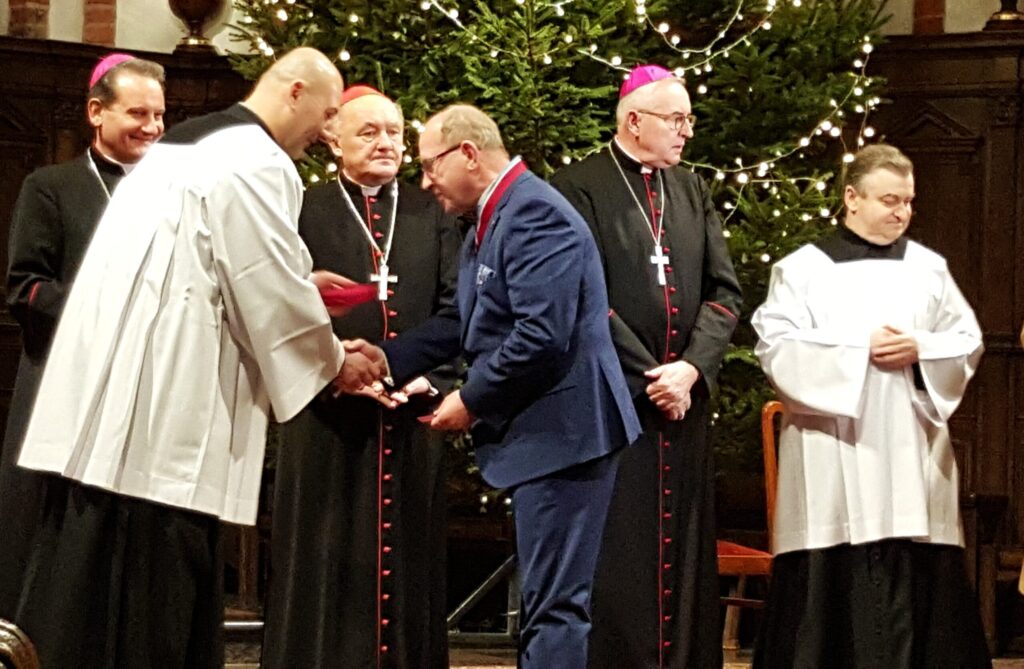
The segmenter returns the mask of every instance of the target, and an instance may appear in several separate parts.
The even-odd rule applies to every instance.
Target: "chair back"
[[[764,403],[761,414],[761,427],[764,471],[768,535],[770,546],[773,534],[775,505],[777,488],[777,436],[776,417],[784,414],[784,405],[775,399]]]
[[[8,621],[0,619],[0,664],[16,669],[40,669],[39,661],[34,646],[23,631]]]

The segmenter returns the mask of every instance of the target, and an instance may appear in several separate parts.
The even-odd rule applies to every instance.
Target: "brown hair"
[[[139,58],[132,58],[113,67],[105,73],[88,91],[87,100],[97,98],[103,106],[107,107],[117,99],[116,78],[122,73],[127,72],[152,79],[158,82],[163,89],[165,82],[165,74],[163,66],[155,62]]]
[[[851,186],[860,194],[862,182],[865,176],[877,169],[882,168],[890,170],[902,176],[907,176],[913,173],[913,164],[909,158],[894,146],[879,143],[867,146],[860,150],[845,170],[844,181],[844,186]]]

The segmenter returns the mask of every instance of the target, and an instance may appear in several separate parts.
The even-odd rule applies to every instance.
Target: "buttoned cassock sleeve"
[[[308,280],[313,265],[307,248],[298,235],[296,223],[302,199],[301,183],[280,166],[266,165],[236,173],[214,185],[206,201],[207,218],[210,223],[215,271],[221,286],[229,327],[235,340],[256,361],[277,420],[286,421],[298,413],[316,393],[336,376],[344,360],[344,350],[332,332],[330,319],[315,286]]]
[[[61,278],[62,274],[64,230],[58,205],[50,188],[42,182],[38,172],[27,177],[18,196],[12,218],[9,246],[9,259],[7,283],[7,303],[11,313],[22,327],[25,341],[38,349],[41,341],[48,345],[65,300],[66,288]]]

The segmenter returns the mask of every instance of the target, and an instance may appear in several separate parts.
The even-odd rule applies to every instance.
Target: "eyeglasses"
[[[646,110],[635,110],[637,113],[646,114],[657,117],[664,121],[672,131],[677,132],[681,131],[688,124],[690,129],[694,129],[698,118],[693,114],[663,114]]]
[[[425,174],[432,174],[433,170],[440,159],[458,149],[461,147],[462,143],[460,142],[437,154],[435,156],[426,158],[420,157],[419,161]]]

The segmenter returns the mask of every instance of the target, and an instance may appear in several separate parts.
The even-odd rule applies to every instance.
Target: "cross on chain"
[[[398,276],[389,274],[389,267],[385,262],[379,265],[379,272],[370,274],[370,280],[378,284],[378,300],[383,302],[388,300],[388,283],[394,284],[398,282]]]
[[[660,286],[665,286],[667,282],[665,268],[670,262],[669,256],[664,253],[661,244],[656,242],[654,249],[654,255],[650,256],[650,261],[652,264],[657,266],[657,272],[658,282]]]

